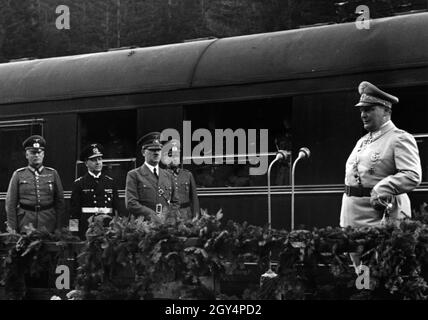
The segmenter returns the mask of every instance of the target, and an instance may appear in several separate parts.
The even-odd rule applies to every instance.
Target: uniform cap
[[[366,81],[364,81],[359,84],[358,90],[360,94],[360,99],[359,103],[354,106],[361,107],[366,106],[381,105],[385,107],[392,108],[392,104],[395,104],[399,102],[398,98],[381,90],[374,85]]]
[[[169,140],[171,141],[166,142],[163,148],[162,159],[162,163],[168,166],[172,162],[172,158],[180,157],[180,141],[176,139]]]
[[[172,139],[165,144],[164,149],[164,150],[168,150],[168,155],[170,156],[175,155],[179,155],[180,153],[180,149],[181,145],[179,140],[175,139]]]
[[[150,132],[142,137],[138,140],[137,144],[142,146],[142,149],[157,150],[161,150],[163,146],[160,140],[160,132]]]
[[[102,157],[103,155],[103,147],[101,144],[97,143],[92,143],[94,144],[87,145],[82,151],[80,155],[80,159],[81,161],[85,161],[92,158],[98,157]]]
[[[28,137],[22,144],[25,150],[33,149],[36,150],[40,151],[45,149],[46,143],[46,141],[42,136],[38,135],[35,135]]]

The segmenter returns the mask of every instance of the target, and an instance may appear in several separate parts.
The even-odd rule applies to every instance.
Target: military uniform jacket
[[[193,176],[191,172],[185,169],[179,168],[176,170],[169,169],[168,171],[171,173],[177,192],[179,201],[180,209],[180,213],[183,219],[191,219],[196,216],[199,212],[199,202],[197,192],[196,184]]]
[[[87,173],[85,175],[77,179],[74,183],[71,197],[70,214],[70,219],[79,219],[79,236],[83,238],[88,227],[88,218],[91,216],[101,214],[107,214],[111,216],[115,215],[118,209],[118,203],[119,203],[117,187],[113,178],[101,173],[98,179]]]
[[[126,207],[130,213],[136,216],[143,216],[147,218],[152,214],[156,213],[156,206],[161,204],[162,210],[166,210],[170,211],[178,209],[178,200],[174,183],[171,174],[166,170],[159,168],[159,179],[154,175],[147,166],[143,164],[142,166],[128,172],[126,180],[125,201]]]
[[[374,192],[380,196],[393,196],[393,207],[390,213],[391,218],[398,219],[411,216],[410,201],[406,193],[411,191],[421,183],[421,167],[418,149],[416,142],[412,135],[396,127],[392,122],[388,121],[380,130],[374,133],[366,135],[358,141],[346,163],[346,169],[345,184],[349,186],[358,187],[360,179],[362,187],[373,188]],[[349,197],[344,193],[342,203],[340,224],[342,227],[351,226],[357,227],[364,226],[377,226],[381,221],[383,213],[375,210],[370,204],[370,197]]]
[[[64,200],[63,187],[59,176],[56,170],[52,168],[42,166],[37,170],[29,166],[16,170],[13,174],[9,184],[6,199],[6,209],[8,226],[18,232],[25,232],[24,226],[30,223],[37,229],[43,229],[44,226],[50,233],[62,226],[65,205]]]

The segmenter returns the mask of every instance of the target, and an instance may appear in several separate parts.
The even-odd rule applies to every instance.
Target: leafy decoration
[[[106,228],[101,221],[93,219],[87,233],[88,240],[84,243],[77,260],[77,272],[76,287],[82,299],[152,299],[156,298],[191,299],[404,299],[426,300],[428,296],[428,227],[423,221],[405,220],[398,224],[388,224],[380,228],[315,228],[311,230],[275,230],[232,221],[223,222],[221,210],[215,216],[203,211],[201,215],[190,221],[175,221],[160,225],[133,218],[115,217]],[[30,229],[27,234],[18,239],[16,235],[7,234],[0,237],[0,250],[7,251],[0,274],[10,298],[19,299],[25,295],[25,277],[53,267],[71,240],[70,235],[66,233],[52,235]],[[358,290],[355,286],[357,275],[349,254],[359,257],[361,261],[370,271],[370,289]],[[227,290],[225,285],[239,281],[240,291]],[[53,240],[56,250],[48,249]]]

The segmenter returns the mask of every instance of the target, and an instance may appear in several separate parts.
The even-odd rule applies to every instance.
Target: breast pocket
[[[180,184],[180,191],[184,192],[188,192],[190,187],[189,182],[183,182],[181,183]]]
[[[40,188],[43,193],[49,194],[53,194],[54,190],[54,181],[52,179],[42,180],[41,183]]]
[[[33,183],[32,183],[28,180],[19,180],[19,190],[21,194],[30,194],[33,188]]]
[[[150,185],[146,183],[140,183],[138,186],[138,192],[140,200],[145,199],[155,198],[155,193],[153,187]]]

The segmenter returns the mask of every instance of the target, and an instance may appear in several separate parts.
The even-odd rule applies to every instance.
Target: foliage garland
[[[91,223],[83,249],[77,259],[78,271],[75,286],[82,294],[81,299],[227,299],[231,298],[256,299],[417,299],[426,300],[428,296],[428,227],[425,223],[426,214],[418,221],[406,220],[397,225],[392,223],[380,228],[323,228],[310,230],[274,230],[231,221],[223,223],[221,211],[214,215],[209,215],[204,211],[200,217],[188,222],[178,221],[171,224],[155,225],[140,219],[119,217],[113,219],[107,228],[97,219]],[[50,250],[45,244],[54,240],[60,249],[67,241],[75,240],[68,232],[52,235],[34,230],[30,230],[11,247],[0,269],[0,274],[10,298],[19,299],[25,296],[24,275],[37,273],[59,257],[58,249],[55,258],[45,253]],[[359,253],[363,264],[370,269],[370,289],[359,290],[354,286],[357,275],[349,257],[350,252]],[[253,283],[245,283],[245,290],[228,294],[218,288],[219,283],[232,280],[238,276],[252,274]],[[271,277],[265,278],[260,287],[257,279],[271,267],[278,273],[267,273]],[[0,249],[4,250],[6,244],[17,240],[1,236]]]

